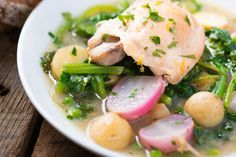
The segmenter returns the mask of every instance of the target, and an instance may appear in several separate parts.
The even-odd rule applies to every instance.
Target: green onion
[[[72,97],[66,97],[63,102],[63,104],[70,106],[74,104],[75,103]]]
[[[170,105],[172,102],[172,98],[164,94],[163,94],[160,99],[160,101],[166,105]]]
[[[110,66],[104,67],[106,66],[100,66],[92,64],[80,63],[76,63],[78,64],[65,64],[64,67],[63,71],[70,74],[104,74],[121,75],[124,71],[124,73],[128,72],[128,69],[124,69],[124,67],[122,66]]]
[[[234,90],[236,82],[236,72],[235,74],[234,72],[233,77],[230,82],[228,88],[226,92],[225,101],[224,99],[225,107],[228,108],[229,107],[231,98],[232,96],[232,94]]]

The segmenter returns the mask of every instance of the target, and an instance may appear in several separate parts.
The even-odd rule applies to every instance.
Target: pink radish
[[[166,153],[168,153],[177,150],[178,148],[179,139],[183,140],[187,142],[191,140],[193,135],[193,133],[194,123],[192,119],[188,117],[180,115],[172,115],[159,120],[146,127],[141,129],[139,132],[139,137],[141,142],[147,149],[156,148]]]
[[[113,89],[110,96],[107,99],[107,100],[106,104],[109,111],[117,113],[127,120],[133,120],[145,115],[147,113],[148,113],[158,100],[163,93],[165,88],[165,83],[162,77],[152,76],[137,76],[135,77],[123,77],[116,85]]]

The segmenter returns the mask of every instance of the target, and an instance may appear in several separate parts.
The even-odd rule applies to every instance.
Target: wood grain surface
[[[42,118],[36,111],[26,95],[22,86],[18,75],[16,59],[16,49],[18,40],[19,32],[8,32],[10,33],[0,34],[0,157],[31,157],[29,156],[38,157],[84,157],[96,157],[96,156],[83,148],[76,145],[66,138],[53,128],[45,121],[44,122]]]
[[[53,128],[45,121],[44,121],[37,141],[33,152],[32,157],[96,157],[96,155],[76,145],[62,135]]]
[[[27,150],[29,150],[32,144],[33,140],[34,132],[41,120],[39,115],[33,107],[25,94],[20,82],[18,75],[16,63],[16,48],[18,37],[19,32],[14,32],[7,34],[0,34],[0,80],[1,88],[5,87],[9,91],[2,92],[0,99],[0,157],[17,157],[26,156],[31,152]]]

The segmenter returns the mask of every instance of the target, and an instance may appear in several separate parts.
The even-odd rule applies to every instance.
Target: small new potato
[[[184,108],[185,112],[191,116],[197,123],[204,127],[214,127],[221,123],[224,117],[224,107],[222,101],[213,94],[214,93],[207,92],[203,91],[205,92],[199,92],[190,97],[186,102]]]
[[[163,118],[170,115],[170,111],[169,110],[166,106],[166,105],[162,103],[159,103],[155,105],[150,112],[150,116],[151,118],[156,120],[159,119]]]
[[[63,67],[65,63],[81,63],[88,58],[88,54],[85,48],[82,47],[77,45],[71,45],[69,46],[68,46],[61,48],[58,50],[53,58],[51,65],[53,75],[56,79],[60,79],[59,78],[63,70]],[[73,51],[74,48],[74,53]]]
[[[132,131],[130,124],[124,119],[123,119],[116,114],[111,112],[101,116],[92,123],[89,130],[90,136],[95,142],[104,147],[114,150],[120,150],[124,148],[129,145],[132,139],[133,134]]]

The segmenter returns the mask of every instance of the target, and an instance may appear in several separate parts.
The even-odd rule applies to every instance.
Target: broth
[[[207,141],[204,147],[199,147],[193,143],[193,147],[195,147],[205,156],[212,156],[209,153],[210,147],[207,146],[211,146],[213,142],[219,150],[221,155],[229,154],[235,152],[236,144],[236,130],[233,130],[230,136],[230,140],[228,141],[215,140],[211,141]],[[83,130],[85,135],[89,138],[86,134],[86,130],[89,124],[89,122],[100,115],[102,115],[104,111],[104,105],[102,108],[102,100],[97,98],[96,96],[95,96],[89,98],[90,103],[96,108],[90,113],[89,113],[87,118],[82,120],[73,120],[73,122],[78,128]],[[49,80],[50,84],[49,89],[50,87],[50,93],[52,97],[55,102],[62,110],[67,112],[69,108],[64,105],[63,101],[66,96],[66,95],[56,93],[54,87],[55,89],[55,84],[56,82],[50,74]],[[230,27],[226,28],[231,32],[232,32],[236,31],[236,22],[234,16],[219,9],[211,6],[204,6],[202,11],[212,11],[223,14],[225,16],[230,20]],[[82,38],[76,36],[70,33],[68,33],[64,39],[64,43],[68,44],[68,45],[72,44],[76,44],[80,45],[84,47],[86,46],[86,40]],[[133,144],[129,144],[131,145],[127,148],[121,151],[122,153],[137,157],[142,157],[146,156],[146,153],[144,149],[139,149],[135,148]],[[166,156],[173,157],[177,157],[181,156],[185,157],[192,156],[191,154],[187,153],[182,154],[178,153],[171,153],[173,154],[169,154]],[[48,51],[55,50],[56,46],[52,44],[48,50]],[[149,122],[147,123],[143,122],[146,126]],[[136,124],[132,122],[131,125],[132,125]],[[139,128],[136,125],[135,129]],[[234,127],[236,128],[236,126],[234,123]]]

